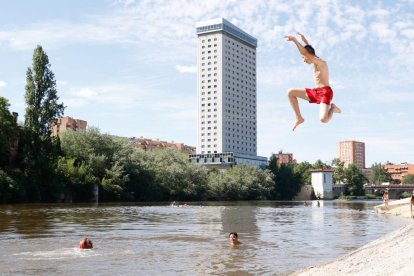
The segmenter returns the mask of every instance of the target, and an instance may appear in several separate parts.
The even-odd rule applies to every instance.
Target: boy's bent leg
[[[333,111],[330,106],[326,104],[321,102],[320,104],[320,108],[319,117],[321,122],[324,123],[328,123],[332,117]]]
[[[304,88],[300,88],[298,89],[289,89],[288,91],[288,95],[290,103],[294,111],[296,118],[296,120],[292,130],[294,131],[296,127],[304,122],[304,118],[302,116],[300,112],[299,106],[297,98],[300,98],[309,101],[309,99]]]
[[[338,107],[333,103],[331,103],[331,108],[333,108],[333,113],[341,113],[341,109]]]
[[[337,107],[334,103],[332,103],[329,105],[328,105],[324,103],[320,103],[320,121],[324,123],[328,123],[331,119],[333,115],[333,113],[341,113],[341,109]]]

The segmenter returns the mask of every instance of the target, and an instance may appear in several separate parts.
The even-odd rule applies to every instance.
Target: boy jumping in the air
[[[301,115],[298,102],[298,98],[304,99],[312,103],[320,104],[320,118],[321,122],[325,123],[329,122],[332,117],[333,113],[341,113],[341,111],[334,103],[330,103],[333,97],[333,92],[329,84],[329,73],[327,63],[323,60],[315,55],[315,51],[302,34],[298,33],[305,45],[303,47],[294,35],[286,35],[287,41],[292,41],[294,42],[303,58],[304,62],[314,65],[314,74],[315,88],[296,88],[288,90],[288,97],[296,116],[296,121],[292,130],[294,130],[299,125],[304,122],[304,118]]]

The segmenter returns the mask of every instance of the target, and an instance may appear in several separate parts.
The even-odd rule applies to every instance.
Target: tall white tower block
[[[197,153],[194,158],[198,157],[197,163],[223,163],[223,158],[239,164],[248,163],[258,165],[264,162],[263,157],[257,157],[257,94],[256,71],[256,55],[257,39],[242,30],[223,18],[219,18],[196,23],[197,42],[197,84],[198,102]],[[203,162],[200,162],[200,155],[204,155]],[[220,156],[216,154],[225,154]]]

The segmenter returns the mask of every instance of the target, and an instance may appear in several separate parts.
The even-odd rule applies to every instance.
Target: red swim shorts
[[[330,86],[323,86],[325,87],[315,88],[305,88],[306,90],[307,95],[309,98],[309,102],[311,103],[315,103],[320,104],[321,102],[326,104],[329,105],[333,97],[333,92]]]

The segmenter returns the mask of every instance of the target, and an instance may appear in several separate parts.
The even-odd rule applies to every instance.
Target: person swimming
[[[238,234],[235,232],[230,232],[229,234],[229,238],[231,246],[236,246],[240,244],[242,243],[238,240]]]
[[[91,249],[93,248],[93,244],[91,240],[87,238],[85,238],[81,240],[79,246],[80,249]]]

